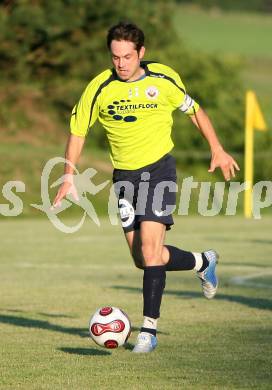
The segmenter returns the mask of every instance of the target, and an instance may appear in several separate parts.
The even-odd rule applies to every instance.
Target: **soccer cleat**
[[[149,333],[145,332],[140,332],[137,338],[137,340],[133,350],[132,351],[132,352],[137,353],[147,353],[152,351],[156,348],[157,344],[157,338],[153,335]]]
[[[204,296],[208,299],[212,299],[215,295],[218,287],[218,280],[216,276],[215,269],[218,262],[219,255],[213,250],[208,250],[203,252],[209,262],[208,266],[205,270],[201,272],[197,272],[197,275],[201,281]]]

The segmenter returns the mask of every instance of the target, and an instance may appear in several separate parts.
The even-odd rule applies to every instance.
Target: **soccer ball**
[[[111,349],[116,348],[125,344],[129,337],[131,333],[131,324],[127,314],[120,309],[115,307],[104,307],[97,310],[91,318],[89,324],[89,329],[90,335],[94,342],[103,347]]]

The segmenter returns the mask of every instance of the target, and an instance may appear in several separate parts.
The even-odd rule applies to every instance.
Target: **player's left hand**
[[[235,177],[235,170],[239,171],[240,169],[237,163],[232,157],[232,156],[225,152],[223,148],[221,148],[216,151],[212,153],[212,157],[210,167],[208,171],[208,172],[213,173],[218,166],[222,171],[224,177],[226,181],[229,181],[230,179]]]

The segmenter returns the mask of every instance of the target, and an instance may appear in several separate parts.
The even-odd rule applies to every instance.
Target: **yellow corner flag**
[[[245,181],[247,184],[247,188],[245,192],[244,205],[244,214],[246,218],[250,218],[252,215],[252,211],[253,201],[252,196],[253,178],[254,174],[253,171],[254,149],[254,129],[261,131],[267,130],[267,127],[259,105],[255,93],[252,91],[247,91],[246,96],[246,107],[245,130]]]

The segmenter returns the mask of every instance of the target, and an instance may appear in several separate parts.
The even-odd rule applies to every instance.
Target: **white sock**
[[[203,263],[202,254],[200,253],[191,253],[194,255],[195,259],[195,265],[194,270],[199,271],[203,265]]]
[[[142,327],[145,328],[151,329],[155,329],[156,331],[157,327],[157,320],[159,319],[150,318],[152,317],[146,317],[145,315]]]

